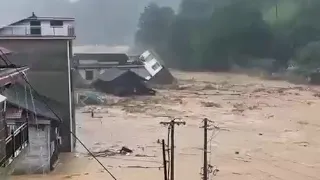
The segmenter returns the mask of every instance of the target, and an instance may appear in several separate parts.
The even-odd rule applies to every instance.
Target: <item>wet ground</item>
[[[187,180],[200,179],[201,175],[203,138],[202,119],[206,117],[213,121],[210,125],[214,129],[209,131],[209,163],[220,171],[214,176],[210,174],[211,178],[218,180],[316,180],[320,179],[320,110],[320,87],[297,86],[281,81],[268,81],[243,75],[208,73],[191,73],[175,72],[174,74],[179,80],[179,86],[158,90],[158,95],[153,97],[118,98],[108,97],[109,101],[107,106],[97,108],[94,119],[89,113],[85,113],[89,107],[77,109],[77,122],[79,138],[94,152],[98,152],[99,159],[118,179],[127,180],[149,179],[158,180],[163,180],[161,146],[157,140],[167,138],[167,128],[159,124],[162,121],[168,121],[172,118],[181,118],[187,125],[176,127],[176,179]],[[14,180],[30,179],[53,180],[67,179],[84,180],[88,179],[105,180],[112,179],[86,152],[78,143],[77,154],[65,154],[61,156],[60,164],[52,174],[44,176],[29,176],[13,177]],[[124,146],[132,149],[134,153],[122,154],[114,153]]]

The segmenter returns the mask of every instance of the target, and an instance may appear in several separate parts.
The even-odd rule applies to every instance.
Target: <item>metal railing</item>
[[[12,131],[10,135],[6,138],[5,143],[6,154],[4,159],[0,161],[0,168],[1,166],[3,167],[11,163],[14,158],[18,156],[23,149],[26,148],[29,142],[28,125],[28,123],[24,123],[24,124],[14,131]]]
[[[7,37],[14,36],[64,36],[69,37],[67,36],[74,37],[75,35],[75,30],[74,26],[66,25],[68,26],[49,26],[51,25],[46,26],[42,25],[43,26],[9,26],[3,27],[0,31],[0,37],[3,36],[9,36]]]

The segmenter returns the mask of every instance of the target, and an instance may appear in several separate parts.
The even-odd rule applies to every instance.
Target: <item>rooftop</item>
[[[109,53],[118,54],[126,54],[129,52],[130,48],[129,46],[115,46],[97,45],[85,45],[83,46],[74,46],[73,48],[73,52],[76,54],[96,54],[94,53],[101,54],[105,54]]]
[[[36,38],[47,39],[49,38],[62,39],[70,38],[75,39],[75,31],[72,22],[76,19],[67,17],[44,17],[36,16],[33,12],[31,16],[30,16],[0,27],[0,39],[13,39],[17,38],[21,39],[21,38],[25,39]],[[47,21],[47,25],[42,24],[43,21]],[[69,23],[63,23],[65,22],[71,22]]]
[[[12,68],[8,68],[0,67],[0,87],[5,86],[5,85],[10,83],[21,78],[22,73],[26,72],[29,68],[27,67]]]
[[[35,92],[29,89],[27,93],[24,85],[17,83],[10,87],[5,89],[6,90],[2,93],[7,97],[7,102],[12,105],[26,110],[35,114],[38,116],[41,116],[47,118],[51,120],[59,121],[59,120],[50,110],[43,101],[45,98],[46,102],[48,102],[47,98],[41,96]]]
[[[94,60],[102,62],[125,62],[130,58],[124,53],[75,53],[74,55],[75,59],[80,60]]]

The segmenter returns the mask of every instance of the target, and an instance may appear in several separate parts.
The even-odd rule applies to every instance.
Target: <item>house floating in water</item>
[[[72,83],[71,73],[72,44],[75,37],[74,18],[64,17],[55,17],[37,16],[34,12],[32,15],[2,27],[0,27],[0,46],[6,47],[15,52],[8,57],[15,65],[27,65],[30,69],[28,72],[28,79],[32,85],[40,95],[47,98],[47,102],[63,121],[63,128],[60,129],[61,141],[61,151],[66,152],[71,152],[75,145],[75,140],[69,131],[75,132],[75,113],[74,109]]]

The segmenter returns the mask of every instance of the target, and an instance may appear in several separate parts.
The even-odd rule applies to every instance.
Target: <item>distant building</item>
[[[155,84],[153,85],[160,84],[171,84],[175,82],[175,79],[168,69],[164,66],[164,63],[156,53],[151,50],[148,50],[144,52],[139,56],[139,59],[143,64],[145,68],[149,73],[152,76],[148,79],[149,83],[150,84]]]
[[[129,70],[135,73],[143,78],[150,83],[157,84],[170,84],[174,82],[174,78],[168,70],[169,69],[164,68],[163,64],[156,55],[156,54],[148,50],[137,56],[132,55],[128,56],[125,52],[113,52],[107,51],[98,53],[92,48],[93,52],[82,52],[78,51],[74,55],[74,67],[76,71],[73,75],[74,81],[77,87],[87,87],[93,83],[98,77],[100,75],[112,68],[116,68],[120,70]]]
[[[129,58],[126,54],[122,53],[74,53],[74,67],[76,71],[74,76],[74,80],[75,84],[79,87],[91,85],[91,83],[97,80],[98,76],[108,70],[114,68],[121,70],[130,70],[134,72],[146,80],[150,78],[150,75],[146,69],[145,69],[143,64],[136,61],[134,62],[129,62]]]
[[[22,19],[0,28],[0,45],[10,49],[15,52],[8,57],[14,64],[21,65],[27,65],[31,68],[28,73],[28,78],[31,83],[40,94],[48,99],[48,104],[55,107],[53,110],[62,118],[64,124],[60,131],[62,138],[61,150],[67,152],[72,151],[75,144],[75,140],[70,133],[70,129],[75,133],[75,116],[74,109],[71,72],[72,44],[75,38],[74,19],[66,17],[41,17],[34,14],[29,17]],[[56,101],[59,105],[55,106]]]

